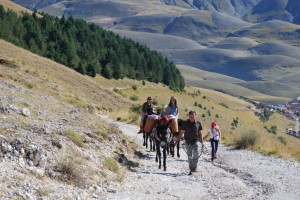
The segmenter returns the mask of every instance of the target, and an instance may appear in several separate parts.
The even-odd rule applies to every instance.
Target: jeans
[[[198,141],[192,145],[188,144],[186,144],[187,156],[188,154],[189,169],[192,171],[196,171],[197,167],[198,160],[201,152],[201,145],[199,141]]]
[[[212,152],[211,156],[212,154],[212,160],[216,158],[216,152],[217,154],[219,140],[216,140],[212,138],[210,140],[211,144]]]

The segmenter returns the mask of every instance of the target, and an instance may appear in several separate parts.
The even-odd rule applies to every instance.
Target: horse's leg
[[[169,144],[170,148],[170,153],[172,156],[173,157],[174,157],[175,151],[175,144],[173,139],[172,139]]]
[[[153,153],[155,150],[155,145],[156,147],[155,142],[155,141],[152,140],[151,142],[153,143]]]
[[[176,147],[177,147],[177,157],[180,158],[180,154],[179,150],[180,146],[180,140],[179,142]]]
[[[149,136],[150,150],[151,151],[153,151],[154,147],[154,145],[150,136]]]
[[[146,134],[146,149],[148,149],[148,140],[149,136],[147,132]]]
[[[167,147],[163,148],[163,164],[164,170],[165,172],[167,167],[166,166],[166,156],[167,158],[166,152],[166,148]]]
[[[159,163],[159,167],[157,168],[161,169],[161,156],[160,145],[158,141],[156,144],[157,149],[156,147],[156,150],[157,154]]]
[[[143,130],[143,146],[146,146],[146,134]]]

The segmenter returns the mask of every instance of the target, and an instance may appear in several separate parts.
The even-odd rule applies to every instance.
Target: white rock
[[[30,116],[31,113],[30,112],[28,108],[23,108],[22,110],[22,114],[27,117]]]

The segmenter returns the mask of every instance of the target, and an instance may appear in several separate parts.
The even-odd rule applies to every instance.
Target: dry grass
[[[125,109],[130,105],[130,100],[125,98],[109,89],[106,89],[98,84],[97,80],[88,76],[84,76],[71,69],[67,68],[48,59],[40,57],[25,50],[17,47],[0,39],[0,59],[11,61],[18,67],[13,70],[0,64],[0,75],[6,79],[9,80],[22,87],[24,86],[31,90],[40,92],[53,97],[60,101],[66,102],[82,108],[87,107],[90,105],[94,105],[100,113],[116,109],[116,110]]]
[[[18,13],[25,12],[31,14],[32,14],[32,11],[21,6],[11,1],[7,0],[0,0],[0,4],[3,5],[4,8],[7,9],[13,10]]]
[[[76,132],[72,130],[65,130],[64,133],[65,136],[69,138],[72,142],[76,144],[77,146],[82,147],[84,146],[83,137],[81,134]]]
[[[278,114],[273,115],[268,122],[261,122],[251,109],[252,105],[245,101],[220,92],[210,90],[201,88],[190,87],[186,87],[184,92],[175,92],[170,90],[161,84],[155,84],[147,82],[144,86],[141,82],[126,80],[114,80],[110,81],[103,78],[98,77],[97,81],[101,84],[105,84],[111,87],[111,84],[122,85],[118,90],[123,94],[129,97],[136,94],[139,98],[135,103],[135,106],[140,105],[146,101],[147,96],[152,96],[152,98],[156,98],[158,103],[157,108],[167,104],[171,96],[175,96],[177,99],[179,107],[180,118],[186,119],[189,110],[195,110],[197,113],[197,119],[203,124],[204,134],[207,134],[209,126],[212,121],[216,121],[221,128],[222,134],[222,143],[230,145],[235,145],[235,143],[242,133],[247,132],[247,130],[254,130],[257,134],[257,139],[253,145],[249,146],[252,149],[268,155],[274,155],[286,158],[298,159],[300,150],[300,141],[286,134],[286,129],[293,126],[293,121],[289,120]],[[132,111],[128,111],[114,112],[110,113],[112,118],[132,123],[139,124],[140,114]],[[271,127],[275,125],[277,126],[277,135],[271,134],[263,127]],[[232,121],[238,117],[238,122],[237,127],[232,127]],[[277,138],[281,136],[285,138],[287,145]],[[133,84],[137,85],[137,90],[130,88]],[[200,103],[202,107],[198,107]],[[201,116],[205,114],[205,118]],[[199,95],[193,95],[197,93]]]
[[[86,165],[86,163],[82,157],[76,153],[71,151],[68,152],[63,154],[59,157],[57,159],[55,164],[53,168],[54,171],[60,173],[60,176],[56,177],[55,178],[61,181],[66,182],[73,185],[78,186],[80,187],[85,185],[88,180],[86,179],[91,178],[88,176],[89,172],[82,166]]]

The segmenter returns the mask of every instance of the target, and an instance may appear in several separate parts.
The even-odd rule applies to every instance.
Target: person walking
[[[220,140],[221,134],[219,127],[216,123],[217,122],[212,122],[211,125],[210,129],[209,127],[210,139],[212,152],[211,154],[212,158],[211,156],[211,160],[213,163],[213,160],[217,158],[216,154],[218,149],[218,144]]]
[[[188,156],[189,169],[190,169],[189,175],[192,175],[193,172],[196,172],[198,163],[198,160],[204,147],[203,145],[203,141],[202,126],[200,122],[196,120],[196,112],[194,111],[190,111],[189,114],[189,119],[187,120],[182,121],[181,127],[180,129],[179,136],[175,144],[176,146],[182,137],[184,131],[184,137],[186,144],[186,152]]]
[[[139,129],[138,133],[143,133],[144,126],[146,118],[148,115],[149,113],[149,115],[153,114],[153,109],[152,98],[150,97],[148,97],[146,102],[142,105],[142,112],[140,124],[140,131]]]

